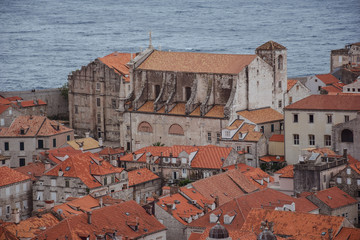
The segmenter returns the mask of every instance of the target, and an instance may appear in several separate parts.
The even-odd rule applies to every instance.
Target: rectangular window
[[[6,208],[6,214],[10,214],[11,210],[11,206],[9,205],[7,205]]]
[[[100,90],[100,83],[96,83],[96,90]]]
[[[5,151],[9,151],[9,142],[5,142],[4,145],[4,149]]]
[[[71,137],[70,139],[70,135],[67,135],[67,141],[70,141]]]
[[[315,145],[315,135],[310,134],[309,137],[309,145],[311,145],[311,146]]]
[[[99,108],[101,104],[100,103],[100,98],[96,98],[97,105]]]
[[[271,132],[274,132],[274,124],[271,124]]]
[[[347,122],[349,121],[349,115],[345,115],[344,117],[344,121]]]
[[[278,103],[278,107],[281,108],[282,106],[282,100],[279,100]]]
[[[70,183],[69,180],[65,180],[65,187],[68,187],[66,188],[70,187]]]
[[[293,117],[293,122],[296,123],[298,122],[298,114],[294,114]]]
[[[5,124],[5,123],[4,119],[0,119],[0,126],[4,126]]]
[[[264,131],[264,126],[261,126],[260,131],[261,132],[263,133]]]
[[[294,133],[293,138],[294,145],[299,145],[299,134],[295,134]]]
[[[111,105],[113,109],[116,109],[116,104],[117,106],[116,101],[116,99],[112,99],[112,101]]]
[[[337,177],[337,183],[341,184],[342,182],[342,178],[341,177]]]
[[[25,166],[25,158],[20,158],[19,161],[19,165],[20,167]]]
[[[251,147],[249,146],[247,146],[247,153],[251,154]]]
[[[217,133],[217,140],[216,140],[218,144],[220,142],[221,134],[219,133]]]
[[[325,134],[324,139],[325,146],[331,146],[331,135],[326,135]]]
[[[20,151],[24,151],[24,142],[20,142]]]
[[[56,138],[54,138],[53,141],[53,146],[55,149],[56,145]]]
[[[78,105],[74,105],[75,113],[76,114],[78,114]]]
[[[280,80],[278,83],[278,87],[281,88],[282,86],[282,82]]]
[[[332,115],[327,115],[327,123],[330,124],[332,123]]]
[[[10,196],[10,187],[7,187],[6,190],[6,196]]]
[[[237,151],[241,151],[241,146],[237,146],[236,149]]]
[[[101,123],[101,116],[99,112],[97,115],[97,122],[100,123]]]
[[[347,178],[347,184],[350,185],[351,183],[351,178]]]
[[[39,201],[42,201],[43,199],[43,192],[42,191],[38,191],[37,194],[37,198],[35,198]]]
[[[104,185],[107,185],[107,177],[104,177]]]
[[[44,140],[38,140],[38,147],[39,149],[43,149],[44,146],[43,141]]]
[[[56,198],[57,195],[56,192],[50,192],[50,200],[53,200],[55,203],[57,199],[56,200],[57,196]]]
[[[292,104],[292,100],[293,101],[291,96],[290,98],[289,96],[289,104]]]
[[[27,191],[28,187],[28,184],[27,183],[23,183],[23,191]]]
[[[309,123],[314,123],[314,115],[313,114],[309,114]]]
[[[318,87],[318,91],[321,91],[321,88],[323,87],[319,86]]]
[[[56,186],[56,179],[51,179],[51,186]]]
[[[208,141],[212,142],[211,141],[211,132],[208,132],[208,138],[207,136]]]
[[[323,175],[323,181],[326,182],[326,175]]]

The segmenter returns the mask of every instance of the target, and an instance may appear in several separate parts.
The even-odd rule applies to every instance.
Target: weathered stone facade
[[[342,66],[345,64],[360,64],[360,42],[356,42],[358,43],[354,43],[346,45],[343,49],[332,50],[331,53],[330,71],[332,72],[333,71],[337,68]]]
[[[159,221],[160,223],[164,224],[167,228],[167,235],[169,239],[176,240],[186,240],[186,225],[185,225],[181,223],[176,219],[168,212],[162,208],[155,204],[155,216]]]

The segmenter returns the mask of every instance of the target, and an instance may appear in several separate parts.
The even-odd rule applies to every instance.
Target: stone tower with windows
[[[268,41],[262,45],[257,48],[255,52],[260,57],[266,62],[273,68],[273,75],[272,84],[273,88],[272,92],[273,96],[272,107],[282,113],[283,113],[284,101],[284,94],[287,89],[287,51],[286,47],[285,47],[280,44],[273,41]]]

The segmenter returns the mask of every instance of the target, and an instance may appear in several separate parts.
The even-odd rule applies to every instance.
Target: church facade
[[[285,47],[273,41],[269,41],[257,48],[254,55],[220,54],[184,52],[169,52],[155,50],[151,45],[144,51],[129,59],[122,71],[105,59],[95,60],[101,67],[93,67],[88,75],[98,75],[99,70],[109,72],[108,76],[118,83],[110,83],[105,73],[101,78],[87,78],[93,89],[87,89],[87,98],[92,99],[90,105],[83,99],[83,113],[93,113],[85,120],[94,122],[91,126],[83,123],[82,129],[87,129],[95,136],[99,136],[111,141],[120,141],[120,145],[129,150],[133,150],[159,142],[169,145],[179,144],[196,145],[215,144],[219,143],[221,136],[221,130],[231,121],[237,118],[236,112],[246,109],[250,110],[269,107],[281,112],[284,104],[284,96],[287,86],[287,51]],[[78,93],[77,87],[81,87],[79,76],[83,76],[81,69],[69,76],[70,108],[70,120],[73,128],[77,129],[76,123],[81,122],[79,114],[75,114],[76,99],[82,98]],[[104,83],[98,96],[93,96],[99,81]],[[100,107],[96,104],[98,100],[100,97]],[[109,108],[115,109],[108,114]],[[124,81],[127,75],[129,81]],[[115,77],[120,73],[122,77]],[[107,93],[112,90],[113,94]]]

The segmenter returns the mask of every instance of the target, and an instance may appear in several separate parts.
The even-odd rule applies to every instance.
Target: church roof
[[[256,48],[256,50],[284,50],[287,48],[278,43],[273,41],[269,41]]]
[[[149,70],[179,72],[205,73],[228,74],[237,74],[242,71],[244,67],[252,62],[256,57],[256,55],[247,55],[225,54],[202,53],[186,52],[172,52],[158,51],[156,50],[137,68],[145,70]]]
[[[109,67],[113,69],[117,72],[123,75],[125,75],[125,81],[128,82],[130,81],[129,74],[129,69],[126,64],[131,60],[131,54],[129,53],[121,53],[115,52],[103,57],[98,59],[102,62]]]

